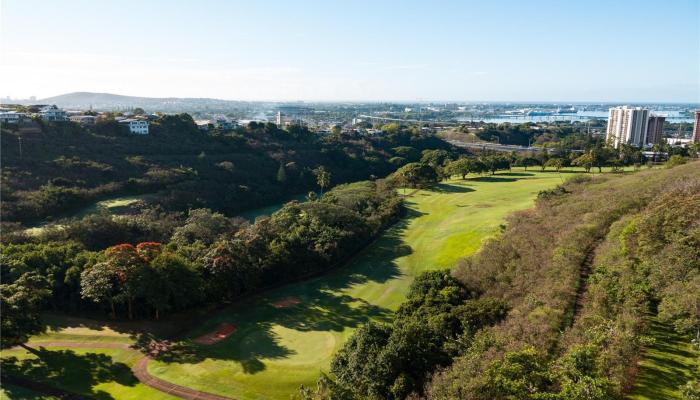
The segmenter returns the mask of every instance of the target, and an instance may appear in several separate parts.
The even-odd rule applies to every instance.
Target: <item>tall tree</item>
[[[331,178],[331,173],[326,170],[324,166],[320,166],[314,170],[317,179],[317,183],[321,190],[321,194],[323,194],[324,189],[330,186]]]
[[[590,152],[580,156],[572,161],[572,164],[576,166],[580,166],[584,168],[587,173],[589,172],[593,165],[593,158]]]
[[[460,175],[464,180],[468,173],[472,172],[472,162],[464,157],[459,159],[451,162],[446,165],[445,169],[445,173],[449,176],[456,175]]]
[[[401,182],[406,182],[409,186],[415,187],[427,184],[438,182],[438,174],[434,167],[427,164],[419,163],[408,163],[395,172],[394,179],[397,179]]]
[[[194,303],[198,300],[199,277],[183,257],[167,251],[162,251],[148,265],[141,280],[141,294],[144,298],[146,303],[154,309],[156,321],[160,318],[162,312],[173,310],[181,310]]]
[[[116,311],[115,302],[117,301],[119,292],[119,278],[116,270],[113,266],[106,262],[100,262],[88,268],[81,273],[81,295],[84,299],[88,299],[96,303],[101,303],[105,302],[109,303],[112,318],[116,318]]]
[[[18,345],[24,345],[31,335],[42,332],[44,327],[39,316],[43,302],[50,296],[50,286],[47,279],[35,273],[25,273],[13,283],[0,285],[0,304],[2,333],[0,343],[0,348],[6,348]]]
[[[287,176],[284,164],[280,164],[276,175],[276,179],[278,183],[285,183],[287,180]]]

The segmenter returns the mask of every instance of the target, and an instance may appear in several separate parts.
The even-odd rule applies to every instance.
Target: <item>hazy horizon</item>
[[[665,101],[643,100],[611,100],[607,101],[589,100],[516,100],[501,100],[437,99],[420,99],[422,100],[400,99],[356,100],[334,99],[330,100],[298,99],[265,99],[251,100],[231,98],[201,97],[165,96],[143,96],[136,94],[110,93],[103,92],[71,91],[41,98],[37,97],[36,101],[48,99],[65,95],[70,95],[80,93],[102,95],[111,95],[140,98],[149,99],[207,99],[237,102],[264,102],[283,103],[287,102],[316,103],[327,103],[331,104],[336,103],[355,103],[359,104],[378,103],[402,103],[419,104],[423,103],[427,104],[434,103],[456,103],[497,104],[534,104],[538,103],[549,104],[621,104],[625,103],[630,104],[700,104],[700,100],[696,101]],[[19,98],[10,96],[11,100],[26,102],[30,98]],[[0,101],[4,99],[0,97]]]
[[[309,1],[290,4],[282,2],[219,3],[215,1],[185,2],[148,1],[95,4],[87,1],[51,2],[7,0],[2,2],[1,97],[39,99],[81,91],[145,97],[192,97],[247,101],[370,102],[457,102],[700,103],[700,7],[697,1],[684,0],[671,3],[644,1],[565,3],[540,1],[525,3],[510,1],[464,4],[455,1],[394,3],[379,1],[348,5]]]

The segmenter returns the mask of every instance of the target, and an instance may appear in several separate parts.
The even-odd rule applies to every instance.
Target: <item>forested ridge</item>
[[[6,126],[2,127],[2,219],[7,232],[13,223],[29,224],[46,220],[53,220],[103,198],[118,195],[149,193],[155,196],[154,202],[169,211],[182,211],[192,208],[207,208],[230,215],[255,207],[279,201],[317,188],[315,171],[320,165],[332,174],[332,185],[386,176],[404,162],[417,161],[424,149],[450,149],[449,145],[441,140],[408,128],[394,129],[379,137],[367,137],[347,134],[322,136],[296,125],[281,130],[275,124],[253,122],[246,126],[226,131],[200,132],[189,114],[160,115],[150,123],[150,135],[134,135],[127,132],[112,118],[100,118],[94,127],[84,127],[72,122],[50,122],[35,121],[36,129],[13,130]]]
[[[407,300],[390,324],[369,324],[359,329],[336,356],[329,375],[322,378],[317,388],[300,391],[304,398],[453,399],[622,399],[634,387],[638,362],[649,342],[650,317],[671,325],[690,342],[697,342],[700,323],[700,166],[697,162],[669,169],[645,171],[627,175],[576,176],[558,188],[540,193],[535,209],[511,215],[502,234],[484,244],[478,253],[460,262],[452,271],[432,272],[416,279]],[[697,395],[698,382],[691,380],[674,389],[690,398]],[[690,376],[697,376],[698,371],[689,371]]]

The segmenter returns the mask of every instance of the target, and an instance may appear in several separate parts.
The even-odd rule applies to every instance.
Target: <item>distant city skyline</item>
[[[624,102],[700,102],[700,3],[696,0],[603,2],[507,1],[471,2],[449,1],[413,2],[363,1],[346,4],[317,1],[195,2],[154,0],[95,3],[87,1],[40,2],[31,0],[4,0],[0,5],[0,97],[39,99],[77,91],[101,92],[148,97],[205,97],[231,100],[272,101],[361,101]]]

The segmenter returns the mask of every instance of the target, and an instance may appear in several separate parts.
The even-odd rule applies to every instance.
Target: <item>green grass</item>
[[[241,213],[239,216],[248,220],[252,223],[256,218],[264,215],[268,215],[268,216],[282,208],[287,202],[294,200],[301,201],[305,201],[306,197],[306,194],[300,194],[293,197],[286,201],[278,203],[272,205],[251,210]]]
[[[42,394],[23,387],[5,383],[3,383],[0,389],[0,400],[58,400],[58,398],[51,396]]]
[[[426,270],[453,266],[457,260],[476,251],[484,239],[496,233],[505,216],[513,211],[530,207],[537,192],[560,183],[566,176],[551,172],[521,172],[443,183],[430,190],[419,191],[406,201],[409,211],[407,217],[388,230],[374,243],[344,267],[315,279],[288,285],[245,300],[217,315],[190,334],[191,338],[210,331],[221,322],[233,322],[239,329],[226,340],[212,346],[199,346],[196,361],[176,363],[152,362],[149,366],[150,373],[178,384],[242,399],[286,399],[297,390],[300,384],[313,385],[321,371],[327,371],[332,356],[357,327],[370,319],[388,320],[402,301],[415,275]],[[23,369],[21,373],[34,379],[89,396],[120,399],[152,398],[157,399],[169,397],[137,382],[128,371],[139,355],[133,350],[95,348],[67,349],[47,348],[38,357],[20,349],[1,352],[5,364],[10,356],[16,358],[11,364]],[[64,316],[48,315],[47,321],[52,328],[47,333],[33,337],[29,344],[36,348],[49,341],[92,342],[131,342],[130,332],[155,331],[160,326],[149,323],[103,323]],[[270,303],[291,296],[299,298],[302,303],[286,309],[275,309]],[[257,210],[257,215],[273,212],[275,207]],[[24,398],[16,391],[10,391],[14,398]]]
[[[27,344],[39,354],[33,354],[21,348],[5,349],[0,352],[4,372],[51,385],[58,388],[90,397],[109,399],[176,399],[137,382],[130,369],[142,355],[138,350],[99,348],[99,343],[134,343],[130,333],[139,328],[144,328],[150,324],[126,322],[120,323],[101,323],[90,320],[54,314],[46,314],[42,317],[49,327],[46,333],[33,336]],[[38,394],[22,387],[3,385],[3,395],[0,399],[49,399],[53,397]],[[95,348],[73,348],[43,347],[50,342],[94,343]]]
[[[654,339],[654,343],[647,347],[639,364],[639,368],[632,393],[628,396],[629,400],[683,399],[679,388],[691,379],[700,379],[700,374],[697,370],[700,366],[700,352],[692,349],[689,338],[675,332],[672,326],[662,323],[654,317],[651,322],[649,335]]]
[[[93,398],[112,399],[148,399],[163,400],[175,398],[140,383],[132,374],[131,368],[142,355],[138,351],[123,349],[75,349],[55,347],[43,348],[40,343],[29,343],[36,353],[31,353],[23,349],[2,350],[2,365],[4,372],[27,379],[48,384],[61,389]],[[7,398],[12,399],[28,398],[8,390]]]
[[[149,199],[153,195],[140,195],[120,196],[99,201],[87,206],[80,210],[62,217],[79,219],[89,215],[101,212],[105,212],[116,215],[124,212],[129,207],[134,205],[139,202]],[[30,236],[37,236],[43,233],[46,228],[50,226],[61,229],[66,225],[47,222],[43,222],[35,226],[25,229],[25,233]]]
[[[404,299],[409,286],[416,274],[428,270],[453,266],[457,260],[476,251],[484,239],[496,233],[505,216],[514,211],[530,207],[537,192],[562,182],[557,173],[521,172],[439,184],[434,189],[419,191],[407,200],[408,216],[387,231],[374,243],[343,268],[306,282],[292,284],[245,300],[217,315],[191,333],[191,338],[210,331],[222,322],[231,322],[239,328],[236,332],[220,343],[210,346],[200,346],[197,361],[177,363],[154,362],[149,365],[149,371],[156,376],[183,385],[241,399],[286,399],[297,390],[300,384],[313,385],[321,371],[327,371],[332,357],[357,327],[370,319],[387,321]],[[301,299],[301,303],[290,308],[276,309],[270,303],[291,296]]]

